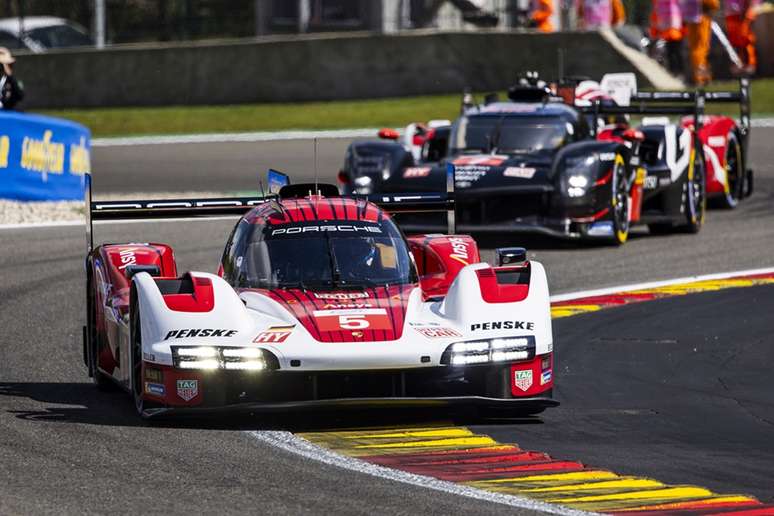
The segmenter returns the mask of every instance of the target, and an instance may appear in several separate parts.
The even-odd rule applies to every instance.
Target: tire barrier
[[[83,200],[84,190],[84,175],[90,171],[90,131],[84,126],[67,120],[15,112],[0,112],[0,198],[25,201]]]

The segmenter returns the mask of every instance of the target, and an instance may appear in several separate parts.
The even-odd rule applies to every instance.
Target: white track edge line
[[[247,433],[259,441],[269,445],[303,457],[321,462],[325,464],[385,479],[461,496],[525,509],[566,516],[579,516],[593,514],[526,498],[478,489],[471,487],[369,463],[365,461],[335,453],[287,431],[248,431]]]
[[[603,295],[669,286],[677,284],[713,280],[726,279],[734,277],[741,277],[762,274],[774,273],[774,268],[760,268],[692,276],[663,280],[630,284],[599,289],[588,290],[562,294],[550,297],[550,302],[568,301],[583,298]]]

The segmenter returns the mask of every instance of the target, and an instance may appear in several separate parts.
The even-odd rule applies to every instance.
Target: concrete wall
[[[644,85],[644,79],[627,60],[597,33],[530,34],[509,32],[448,33],[418,33],[396,35],[375,35],[363,33],[265,38],[249,41],[157,46],[135,46],[98,51],[62,52],[20,56],[16,72],[26,85],[25,108],[132,106],[214,104],[368,98],[459,92],[467,85],[479,91],[501,89],[511,85],[519,71],[536,69],[547,77],[556,77],[559,48],[564,50],[565,74],[581,74],[596,78],[609,71],[635,71]]]

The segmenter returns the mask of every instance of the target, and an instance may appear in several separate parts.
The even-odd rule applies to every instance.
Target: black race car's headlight
[[[520,337],[512,337],[470,341],[458,342],[447,347],[441,358],[441,364],[456,366],[519,361],[534,358],[535,354],[535,336],[522,336]]]
[[[587,156],[568,158],[565,162],[565,168],[563,176],[565,184],[563,185],[568,196],[572,198],[580,197],[584,196],[593,184],[597,166],[597,158],[593,155]]]
[[[173,366],[182,369],[215,370],[219,369],[249,371],[258,371],[278,369],[279,365],[277,358],[271,352],[257,348],[228,347],[194,346],[186,347],[180,346],[172,346]]]

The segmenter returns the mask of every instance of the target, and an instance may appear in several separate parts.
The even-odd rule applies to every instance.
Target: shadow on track
[[[286,430],[291,432],[336,430],[386,426],[431,426],[449,424],[529,425],[542,424],[542,419],[532,416],[507,418],[503,417],[484,417],[473,408],[449,410],[435,409],[378,408],[356,411],[296,410],[292,413],[241,413],[227,416],[219,415],[195,417],[191,416],[159,418],[144,421],[136,414],[130,397],[121,391],[99,392],[92,383],[0,382],[0,396],[22,399],[26,402],[34,402],[30,408],[6,411],[18,418],[32,421],[133,427],[142,426],[220,430]]]

